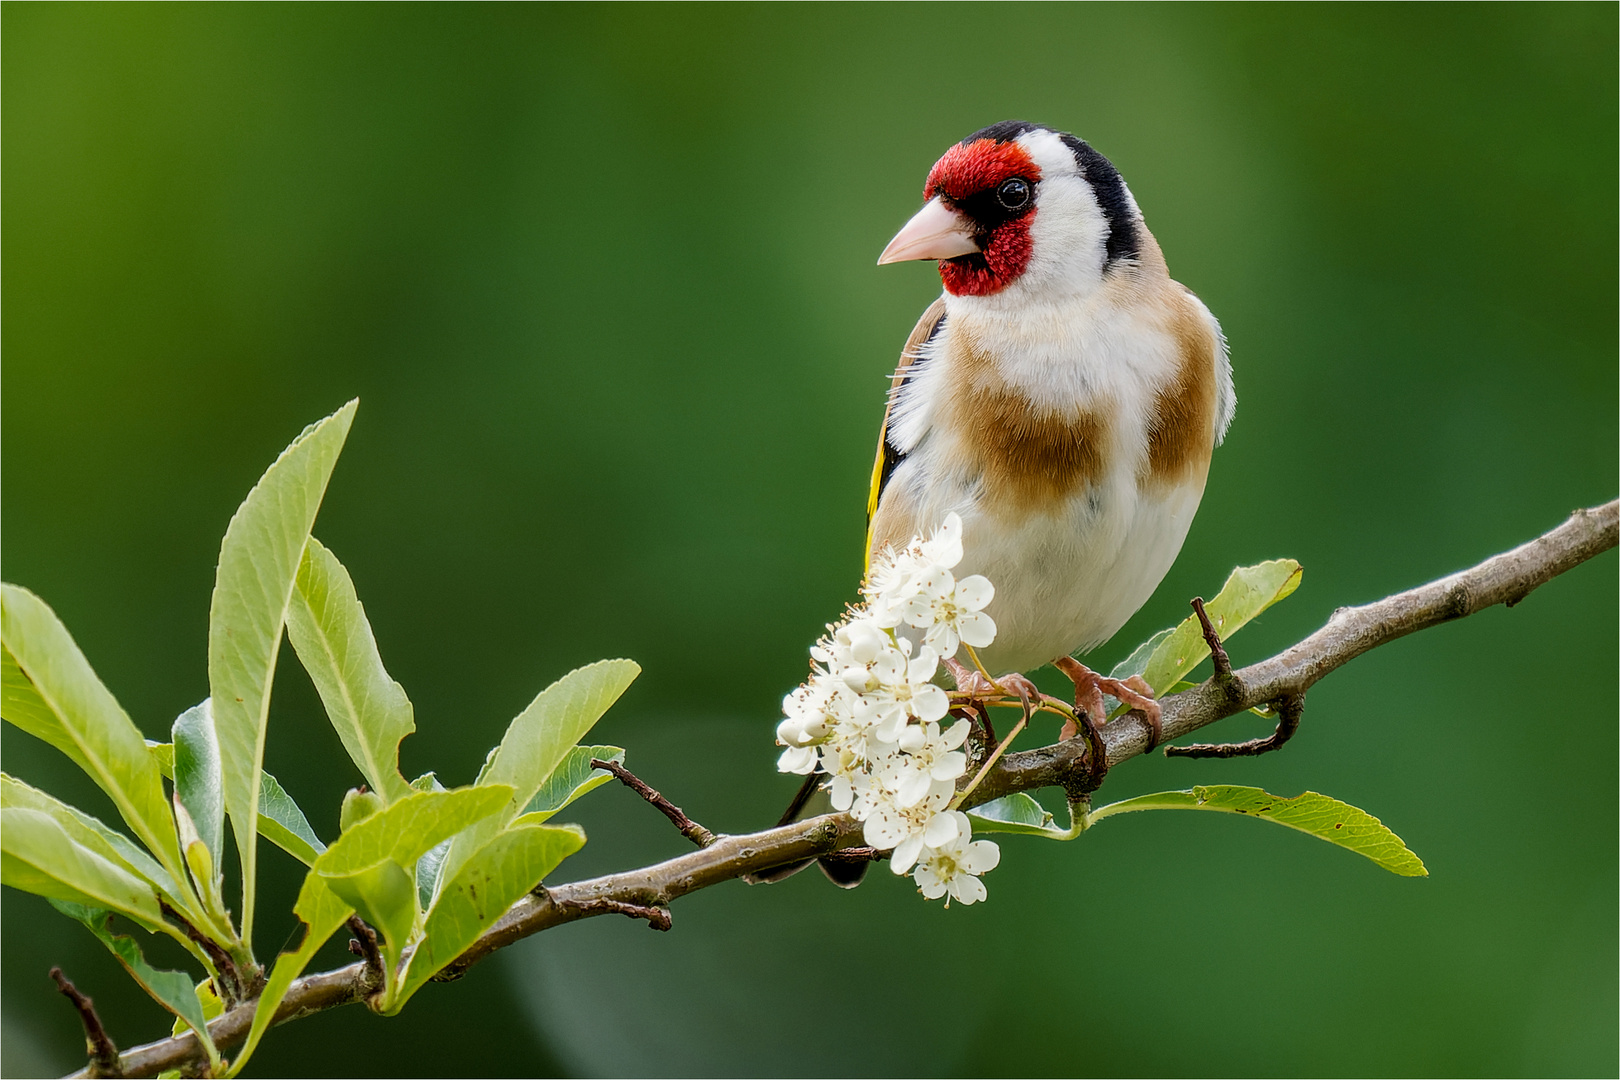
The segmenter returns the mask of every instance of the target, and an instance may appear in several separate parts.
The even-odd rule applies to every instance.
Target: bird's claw
[[[967,667],[954,658],[945,658],[944,663],[952,675],[957,691],[967,696],[970,700],[981,701],[998,693],[998,689],[989,679],[979,672]]]
[[[1074,682],[1076,719],[1065,724],[1060,735],[1066,739],[1085,732],[1090,749],[1092,768],[1088,783],[1092,789],[1099,785],[1107,769],[1106,750],[1102,742],[1100,728],[1108,720],[1103,698],[1105,691],[1141,713],[1148,730],[1148,751],[1154,749],[1162,739],[1162,709],[1153,697],[1151,688],[1139,674],[1123,681],[1101,676],[1071,657],[1061,657],[1053,664]]]
[[[972,701],[984,701],[993,697],[1017,697],[1024,708],[1027,720],[1031,717],[1044,696],[1037,686],[1025,675],[1015,672],[1007,674],[993,680],[981,672],[967,667],[953,658],[947,658],[944,662],[954,679],[957,691],[964,694]]]

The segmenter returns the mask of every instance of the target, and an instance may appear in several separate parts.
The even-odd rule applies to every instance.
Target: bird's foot
[[[1033,713],[1035,704],[1040,702],[1043,696],[1040,690],[1028,677],[1021,673],[1013,672],[1000,677],[996,682],[999,689],[1017,696],[1024,708],[1026,721]]]
[[[1053,664],[1075,684],[1075,711],[1097,727],[1108,721],[1103,699],[1104,693],[1110,694],[1141,713],[1149,730],[1148,753],[1162,740],[1162,708],[1154,698],[1152,689],[1139,674],[1124,680],[1118,680],[1100,675],[1071,657],[1059,657]],[[1061,734],[1063,738],[1071,738],[1081,730],[1071,721],[1066,723]]]
[[[970,668],[953,658],[943,660],[955,682],[957,690],[974,702],[983,702],[993,697],[1013,696],[1018,698],[1026,713],[1026,719],[1032,715],[1044,696],[1037,686],[1025,675],[1015,672],[1003,675],[993,680],[981,672]]]
[[[979,672],[966,666],[954,658],[946,658],[943,662],[952,675],[957,691],[966,695],[973,701],[981,701],[988,697],[993,696],[998,692],[994,684],[985,676]]]

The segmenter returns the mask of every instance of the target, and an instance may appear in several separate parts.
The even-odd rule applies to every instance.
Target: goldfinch
[[[1100,724],[1103,690],[1143,709],[1156,729],[1159,711],[1142,684],[1103,679],[1072,658],[1108,640],[1147,601],[1178,555],[1203,493],[1213,450],[1222,441],[1235,409],[1235,394],[1225,340],[1216,319],[1193,293],[1170,277],[1164,258],[1125,182],[1108,159],[1076,136],[1031,123],[1007,120],[974,133],[950,148],[927,175],[923,207],[885,247],[878,264],[936,259],[944,290],[911,331],[892,382],[870,485],[867,555],[935,530],[952,511],[962,518],[966,552],[957,575],[984,574],[995,586],[988,608],[998,632],[978,657],[999,685],[1034,692],[1023,672],[1052,661],[1076,682],[1076,707]],[[954,664],[959,685],[976,676]]]
[[[964,553],[955,575],[984,574],[993,584],[994,641],[977,654],[997,686],[955,660],[947,661],[961,689],[1039,693],[1023,672],[1051,662],[1075,682],[1077,716],[1095,739],[1106,691],[1142,710],[1156,733],[1160,712],[1145,683],[1102,678],[1072,657],[1109,639],[1147,601],[1178,555],[1204,490],[1211,457],[1230,423],[1236,399],[1224,337],[1209,309],[1169,275],[1164,259],[1122,177],[1105,157],[1075,136],[1034,124],[1009,120],[976,132],[950,148],[927,175],[923,207],[885,247],[878,264],[938,259],[944,294],[925,311],[903,348],[880,431],[868,503],[867,566],[876,552],[937,531],[952,511],[961,516]],[[821,859],[822,871],[843,888],[859,884],[866,864]],[[780,821],[785,824],[808,809],[819,785],[811,774]],[[805,860],[754,877],[777,881],[809,865]]]

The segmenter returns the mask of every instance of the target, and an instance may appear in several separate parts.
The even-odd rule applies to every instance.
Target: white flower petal
[[[935,565],[917,581],[916,587],[920,596],[935,600],[949,599],[955,593],[956,581],[950,570],[940,565]]]
[[[913,836],[905,839],[895,846],[891,859],[891,869],[897,875],[905,875],[913,866],[922,850],[923,845],[921,837]]]
[[[986,899],[987,891],[983,883],[973,876],[964,874],[956,876],[948,885],[951,895],[965,906]]]
[[[928,598],[913,598],[905,603],[901,610],[903,620],[906,624],[916,628],[925,628],[933,625],[936,620],[936,603]]]
[[[892,706],[880,712],[871,730],[872,737],[886,743],[896,742],[909,717],[906,711],[898,706]]]
[[[925,558],[946,568],[952,568],[961,560],[963,551],[962,538],[963,525],[959,515],[954,512],[947,514],[940,528],[935,531],[930,538],[921,545],[921,553]]]
[[[956,632],[956,627],[947,622],[936,623],[923,639],[940,651],[940,656],[956,656],[957,643],[961,640]],[[974,649],[978,648],[976,643]]]
[[[942,744],[948,749],[954,749],[961,746],[966,740],[971,730],[971,722],[963,718],[942,733]]]
[[[870,668],[872,674],[880,684],[888,686],[896,685],[905,681],[907,661],[903,653],[896,647],[888,647],[878,654]]]
[[[959,751],[952,751],[939,756],[930,772],[932,779],[937,780],[953,780],[965,774],[967,767],[967,756],[965,752]]]
[[[992,643],[996,634],[996,626],[991,617],[979,610],[961,613],[957,623],[957,631],[961,640],[974,648],[984,648]]]
[[[940,848],[954,840],[959,835],[960,830],[954,814],[949,812],[938,814],[930,819],[921,839],[931,848]]]
[[[925,684],[913,690],[912,709],[918,719],[927,722],[933,722],[942,719],[949,711],[949,698],[947,693],[939,687],[932,684]]]
[[[975,574],[962,579],[957,582],[955,601],[958,607],[976,611],[983,609],[994,597],[994,587],[987,577]]]
[[[976,840],[969,844],[961,861],[963,868],[970,874],[977,875],[989,872],[999,864],[1000,855],[999,848],[994,842],[986,840]]]
[[[863,835],[868,845],[880,849],[893,848],[906,838],[906,834],[896,828],[896,819],[889,814],[881,812],[880,808],[874,807],[870,815],[864,823]]]
[[[915,657],[909,661],[907,668],[907,679],[913,683],[925,683],[931,680],[937,671],[940,661],[938,654],[931,648],[925,644]],[[905,644],[910,644],[909,639]]]
[[[819,759],[814,747],[791,747],[781,754],[778,761],[778,767],[780,772],[806,775],[813,772]]]

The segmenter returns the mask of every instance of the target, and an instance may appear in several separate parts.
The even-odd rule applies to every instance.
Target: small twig
[[[382,957],[376,933],[358,914],[352,914],[347,921],[347,926],[356,936],[349,941],[348,948],[351,954],[361,957],[365,963],[366,977],[372,990],[380,990],[386,983],[386,967]]]
[[[1213,624],[1205,609],[1205,601],[1200,597],[1196,597],[1191,600],[1191,604],[1200,622],[1203,636],[1210,650],[1216,677],[1228,677],[1233,673],[1229,657]]]
[[[997,745],[994,751],[978,770],[969,784],[957,794],[950,804],[950,809],[956,809],[977,788],[991,768],[1002,756],[1012,741],[1024,728],[1034,713],[1027,699],[1023,702],[1024,708],[1024,715],[1015,725],[1006,738]]]
[[[124,1077],[118,1050],[96,1013],[92,999],[84,994],[67,978],[59,967],[51,967],[49,975],[56,983],[60,992],[69,999],[78,1012],[85,1031],[87,1052],[90,1058],[89,1075],[95,1077]]]
[[[715,834],[692,820],[678,807],[673,804],[622,765],[614,762],[593,758],[590,763],[592,768],[606,770],[666,816],[684,836],[701,848],[707,848],[716,841]]]
[[[1305,694],[1286,696],[1277,703],[1279,721],[1275,731],[1269,736],[1239,743],[1199,744],[1165,747],[1165,755],[1195,758],[1228,758],[1246,756],[1256,756],[1281,748],[1297,731],[1302,714]]]
[[[820,861],[839,863],[861,863],[885,860],[890,857],[891,852],[887,850],[881,850],[868,846],[856,846],[837,850],[822,856]]]
[[[984,741],[987,746],[994,746],[998,741],[988,708],[976,708],[970,705],[963,707],[961,711],[970,712],[973,718],[977,718],[978,722],[983,734]]]
[[[968,758],[969,768],[977,768],[986,758],[995,745],[996,741],[993,728],[988,724],[988,709],[980,709],[969,703],[954,705],[947,715],[957,720],[966,720],[971,724],[965,746]]]
[[[632,918],[646,920],[652,930],[669,931],[672,925],[672,917],[667,908],[655,905],[644,905],[607,898],[596,898],[588,900],[571,900],[559,902],[561,906],[573,909],[582,914],[617,913]]]
[[[216,982],[222,1001],[227,1009],[248,998],[252,992],[238,967],[225,949],[199,930],[182,915],[165,901],[160,900],[160,909],[165,918],[180,927],[190,939],[206,952],[220,977]]]

